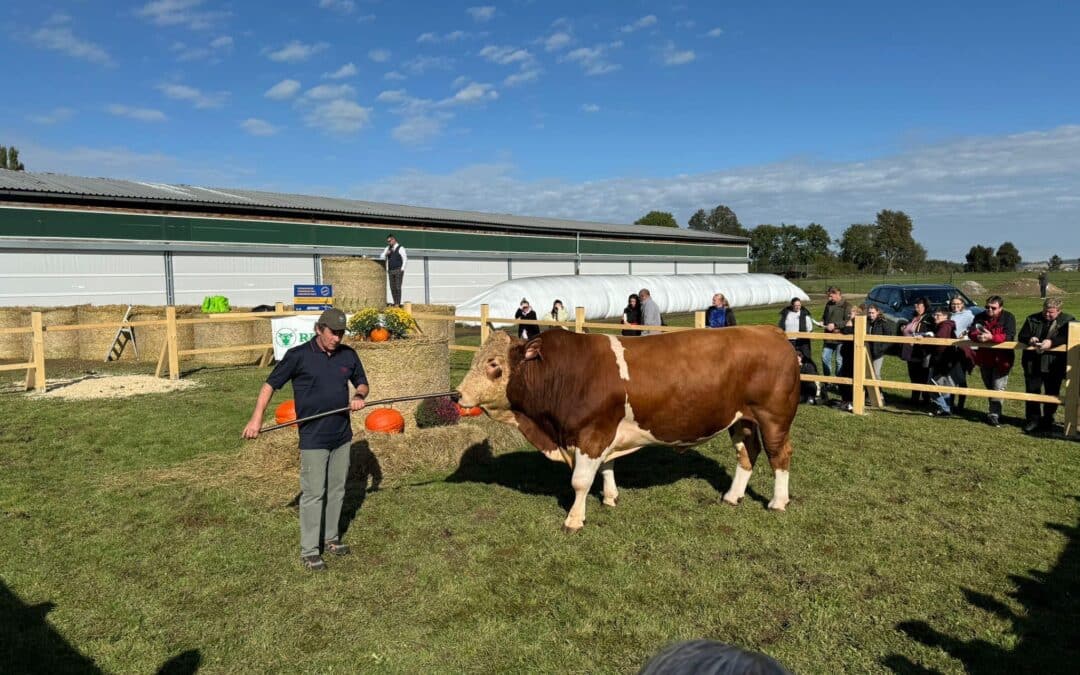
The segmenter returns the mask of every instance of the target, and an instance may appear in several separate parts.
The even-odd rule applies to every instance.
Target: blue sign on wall
[[[332,285],[306,284],[296,284],[294,288],[294,309],[298,311],[324,310],[333,307],[333,292]]]

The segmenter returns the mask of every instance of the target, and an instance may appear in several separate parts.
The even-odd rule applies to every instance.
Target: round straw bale
[[[332,285],[334,294],[334,306],[348,312],[367,307],[383,308],[386,304],[386,274],[382,263],[372,259],[359,257],[322,257],[322,277],[323,283]]]
[[[47,330],[44,342],[45,359],[79,359],[79,331],[64,331],[49,333]],[[73,325],[78,323],[78,306],[67,306],[65,307],[39,308],[34,309],[42,312],[42,322],[44,327],[67,325]]]
[[[25,361],[29,361],[31,357],[31,338],[29,333],[23,334],[0,334],[0,359],[5,359]],[[31,323],[30,310],[24,307],[0,307],[0,328],[11,328],[30,327]]]
[[[349,340],[348,344],[356,350],[364,367],[370,389],[368,398],[372,400],[430,393],[444,392],[450,390],[449,367],[449,351],[447,341],[418,337],[377,342]],[[412,414],[419,401],[394,404],[406,418],[406,428],[415,427],[415,420]]]
[[[422,336],[429,339],[448,340],[449,344],[454,344],[455,328],[454,322],[429,319],[415,319]],[[427,314],[453,317],[457,309],[451,305],[417,304],[412,304],[412,314]]]
[[[212,314],[204,317],[204,321],[193,324],[194,349],[200,349],[254,344],[254,327],[252,321],[212,321],[210,317],[221,316]],[[256,350],[227,352],[192,355],[192,360],[199,363],[239,365],[252,363],[260,357]],[[236,314],[235,310],[229,314]]]

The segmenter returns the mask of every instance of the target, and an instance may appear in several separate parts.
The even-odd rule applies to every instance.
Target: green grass
[[[1072,671],[1078,657],[1074,630],[1080,617],[1079,444],[1062,439],[1025,437],[1013,426],[992,430],[973,419],[935,420],[899,406],[857,417],[826,408],[804,407],[795,421],[791,505],[784,515],[765,511],[773,479],[763,459],[744,503],[736,509],[719,503],[735,467],[730,445],[715,441],[683,455],[651,447],[616,462],[621,505],[609,510],[592,498],[585,530],[572,537],[558,531],[570,498],[568,471],[526,448],[500,455],[491,465],[465,467],[450,475],[427,472],[408,477],[401,486],[367,495],[346,536],[355,552],[318,577],[298,568],[296,510],[268,507],[243,492],[182,483],[138,484],[116,480],[214,453],[234,453],[265,369],[241,368],[196,371],[202,389],[116,401],[69,402],[0,396],[0,670],[151,672],[170,660],[210,672],[634,672],[661,647],[673,640],[708,637],[767,652],[798,673]],[[740,311],[741,322],[773,322],[776,308]],[[1018,318],[1037,307],[1037,300],[1008,300]],[[81,364],[57,364],[50,376],[78,374]],[[455,354],[455,380],[461,377],[470,355]],[[903,366],[890,357],[887,375],[898,376]]]

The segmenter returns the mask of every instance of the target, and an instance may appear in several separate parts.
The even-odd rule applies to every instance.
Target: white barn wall
[[[632,264],[632,274],[636,275],[675,274],[675,266],[673,262],[661,262],[639,261],[635,260]]]
[[[201,304],[204,298],[211,295],[225,295],[233,306],[250,306],[280,302],[291,304],[293,297],[293,284],[314,284],[314,261],[311,255],[290,256],[186,254],[173,254],[174,292],[176,304]]]
[[[436,304],[457,304],[500,282],[506,281],[508,277],[506,260],[474,259],[439,259],[431,258],[429,262],[431,290],[431,303]],[[423,297],[422,291],[418,296],[403,295],[403,301],[422,301]]]
[[[629,263],[626,261],[605,261],[583,260],[580,265],[579,269],[581,275],[600,274],[629,274]]]
[[[164,258],[159,252],[146,254],[106,252],[25,251],[9,252],[0,251],[0,306],[63,306],[89,303],[98,304],[138,304],[161,305],[166,301],[165,267]]]
[[[511,263],[512,278],[534,277],[570,275],[574,274],[574,264],[573,260],[549,261],[523,260],[515,259]]]
[[[678,262],[677,267],[677,273],[681,275],[684,274],[713,274],[713,265],[711,262],[701,263]]]

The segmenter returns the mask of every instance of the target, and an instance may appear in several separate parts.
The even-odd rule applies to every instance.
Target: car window
[[[902,304],[902,298],[901,289],[897,288],[890,288],[882,299],[882,302],[891,308],[898,309]]]

